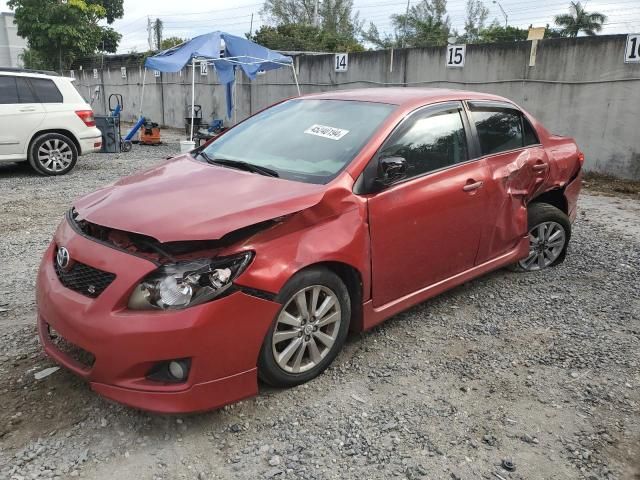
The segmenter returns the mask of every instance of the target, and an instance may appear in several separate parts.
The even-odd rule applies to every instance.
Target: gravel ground
[[[0,256],[3,262],[0,286],[0,479],[65,478],[211,479],[215,478],[406,479],[632,479],[640,460],[640,201],[584,194],[569,256],[563,265],[540,273],[523,275],[499,270],[398,315],[372,331],[352,336],[332,367],[309,384],[285,391],[262,387],[260,396],[210,413],[178,417],[148,414],[112,404],[92,393],[84,383],[63,369],[37,381],[33,374],[55,365],[40,352],[35,329],[34,281],[38,262],[57,225],[73,199],[122,176],[154,164],[177,150],[176,135],[167,146],[137,147],[129,154],[83,156],[73,174],[60,178],[41,178],[22,166],[0,166]],[[516,466],[512,473],[503,467],[505,459]]]

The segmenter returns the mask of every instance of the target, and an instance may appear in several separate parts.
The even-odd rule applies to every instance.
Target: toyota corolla
[[[471,92],[434,89],[391,88],[332,92],[287,100],[256,114],[204,146],[82,197],[68,210],[42,260],[37,281],[38,325],[43,348],[55,361],[88,380],[93,391],[122,403],[151,411],[182,412],[215,408],[258,393],[258,379],[278,387],[294,386],[315,378],[336,358],[349,331],[367,330],[406,308],[502,266],[529,273],[559,264],[565,257],[575,215],[583,156],[573,139],[552,134],[529,114],[506,98]]]

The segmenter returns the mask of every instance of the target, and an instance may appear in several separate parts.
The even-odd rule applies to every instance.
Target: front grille
[[[71,266],[68,270],[63,270],[58,264],[54,256],[54,267],[60,281],[65,287],[91,298],[96,298],[112,283],[115,278],[114,274],[97,269],[76,261]]]

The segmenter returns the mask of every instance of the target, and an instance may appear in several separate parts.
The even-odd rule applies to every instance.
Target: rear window
[[[524,129],[524,138],[525,146],[534,145],[541,143],[540,142],[537,135],[536,131],[526,117],[522,116],[523,123]]]
[[[29,79],[34,90],[41,103],[63,103],[63,96],[53,81],[45,78],[31,78]]]
[[[16,77],[18,95],[20,103],[38,103],[38,100],[33,91],[31,87],[27,78],[23,77]]]
[[[524,143],[521,116],[517,111],[505,109],[496,109],[485,108],[472,111],[472,117],[475,123],[481,147],[482,155],[494,154],[523,147]]]

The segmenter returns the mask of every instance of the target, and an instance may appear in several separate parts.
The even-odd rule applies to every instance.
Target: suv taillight
[[[84,122],[87,127],[95,127],[96,125],[93,111],[91,110],[80,110],[75,112],[78,117]]]

